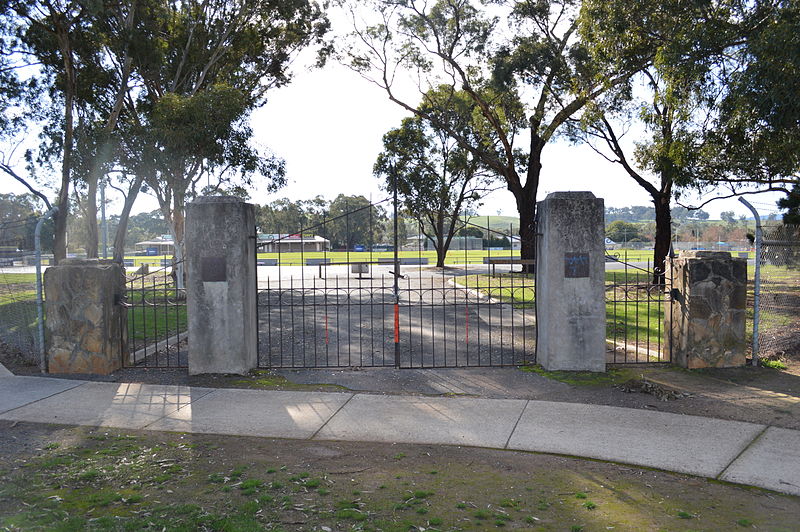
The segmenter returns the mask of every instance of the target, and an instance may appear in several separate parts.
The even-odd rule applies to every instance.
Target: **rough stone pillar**
[[[589,192],[559,192],[550,194],[537,205],[538,213],[536,271],[537,361],[547,370],[605,371],[606,335],[606,321],[604,295],[604,202]]]
[[[66,259],[46,270],[44,276],[45,302],[46,314],[48,369],[49,373],[81,373],[106,375],[121,367],[123,354],[127,354],[127,309],[118,303],[125,292],[125,275],[121,266],[110,261],[93,259]]]
[[[746,258],[732,258],[730,252],[696,251],[683,251],[673,260],[667,281],[670,285],[671,301],[665,302],[665,349],[671,350],[673,362],[685,368],[727,367],[744,366],[746,347],[745,330],[747,275]]]
[[[257,294],[255,262],[256,244],[254,236],[255,221],[254,206],[232,197],[200,197],[187,206],[185,238],[187,283],[186,282],[189,341],[189,374],[228,373],[244,374],[257,366]]]

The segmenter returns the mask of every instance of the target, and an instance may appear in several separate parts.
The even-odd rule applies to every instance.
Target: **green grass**
[[[590,530],[639,530],[686,529],[678,524],[685,518],[702,530],[730,530],[768,521],[775,529],[791,529],[799,509],[797,498],[652,471],[643,476],[615,466],[567,458],[457,449],[437,451],[428,447],[403,446],[409,463],[391,461],[398,448],[379,444],[361,444],[354,453],[340,444],[325,447],[344,451],[319,460],[320,446],[277,441],[264,445],[258,438],[169,433],[137,433],[133,436],[108,430],[99,438],[86,427],[57,428],[44,426],[32,429],[39,440],[64,442],[56,449],[35,448],[3,449],[4,468],[0,468],[0,529],[19,530],[366,530],[404,532],[414,529],[456,530],[493,528],[563,530],[573,528]],[[276,455],[291,464],[272,473],[280,482],[267,483],[262,473],[275,465]],[[323,479],[328,487],[325,494],[292,480]],[[432,478],[427,472],[433,469],[440,473]]]
[[[127,316],[129,335],[132,344],[130,350],[138,349],[148,344],[165,339],[179,332],[185,331],[188,325],[187,310],[185,299],[178,298],[176,290],[168,283],[155,281],[157,283],[145,282],[145,290],[128,290],[127,294],[128,302],[132,306],[128,309]],[[139,288],[135,281],[134,287]]]
[[[664,312],[663,295],[659,289],[650,286],[650,274],[641,270],[617,271],[605,271],[607,340],[614,342],[647,347],[654,351],[662,344]],[[484,274],[470,275],[456,278],[457,283],[475,290],[500,302],[512,304],[516,309],[535,308],[535,294],[534,279],[532,275],[517,273],[505,273],[496,275]]]

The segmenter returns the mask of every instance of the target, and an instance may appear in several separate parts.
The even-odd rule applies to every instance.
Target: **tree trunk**
[[[66,235],[69,210],[69,187],[71,179],[71,170],[74,132],[73,109],[77,81],[68,29],[59,24],[56,29],[56,33],[65,69],[64,110],[64,132],[61,177],[61,186],[58,197],[58,210],[55,215],[54,226],[54,242],[53,247],[55,264],[66,258],[67,250]]]
[[[531,146],[528,158],[528,165],[525,185],[517,187],[509,186],[509,190],[514,194],[520,222],[520,255],[522,260],[536,260],[536,240],[537,236],[536,219],[536,203],[541,167],[541,154],[546,142],[532,128],[531,135]],[[522,273],[535,274],[535,264],[522,264]],[[511,184],[512,180],[506,177],[507,182]],[[519,179],[513,180],[518,183]]]
[[[116,231],[113,245],[114,250],[113,261],[124,265],[124,252],[125,240],[127,232],[127,226],[129,219],[131,210],[143,182],[143,178],[137,176],[130,188],[121,213]]]
[[[443,214],[440,211],[435,229],[436,242],[435,246],[436,248],[437,260],[436,267],[443,268],[447,251],[447,245],[445,245],[444,226]]]
[[[654,196],[653,200],[655,208],[656,228],[654,251],[653,274],[653,284],[664,284],[665,278],[666,258],[669,254],[671,239],[671,223],[670,200],[669,195],[661,194],[658,196]]]
[[[184,196],[182,192],[175,191],[174,198],[174,206],[172,213],[170,226],[172,230],[175,254],[174,259],[174,270],[176,282],[176,288],[181,289],[185,289],[185,276],[184,278],[185,266],[184,262],[185,256],[184,238],[185,228],[184,212],[185,206]]]
[[[95,178],[88,183],[88,189],[86,198],[85,219],[87,234],[86,250],[87,258],[98,258],[98,239],[97,206],[97,196],[98,180]]]

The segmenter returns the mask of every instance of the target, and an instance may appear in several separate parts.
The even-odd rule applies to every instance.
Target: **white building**
[[[330,250],[330,241],[318,235],[284,234],[259,234],[258,237],[257,247],[259,252],[276,253],[303,252],[321,252]]]

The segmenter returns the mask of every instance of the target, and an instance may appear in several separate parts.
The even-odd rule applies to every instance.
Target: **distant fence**
[[[800,225],[771,225],[763,227],[763,235],[761,255],[761,291],[759,309],[759,356],[769,359],[779,359],[793,355],[800,355]]]

